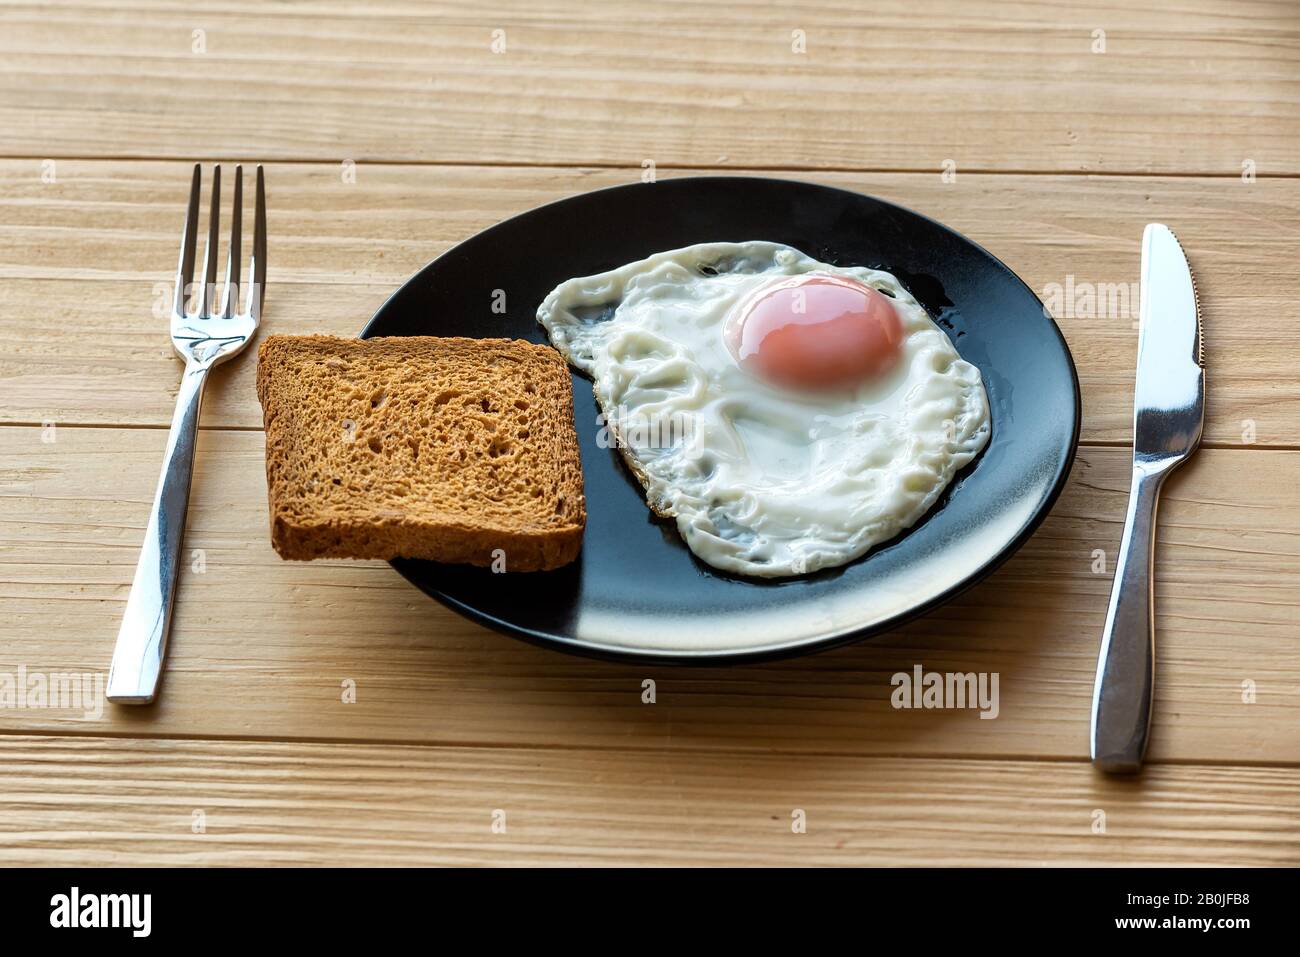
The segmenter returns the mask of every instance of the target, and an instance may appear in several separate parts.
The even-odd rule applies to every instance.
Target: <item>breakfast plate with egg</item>
[[[554,348],[569,364],[586,502],[586,530],[577,560],[556,570],[512,574],[508,569],[397,559],[396,569],[436,599],[492,628],[571,651],[608,656],[715,663],[800,653],[884,631],[938,605],[989,574],[1030,536],[1060,493],[1073,459],[1080,421],[1079,387],[1070,354],[1053,320],[1029,288],[990,253],[933,220],[870,196],[803,182],[741,177],[692,177],[603,189],[528,211],[466,240],[425,267],[382,306],[361,335],[524,339]]]

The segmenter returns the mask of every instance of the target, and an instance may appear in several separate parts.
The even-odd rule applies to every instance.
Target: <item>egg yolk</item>
[[[877,290],[852,279],[822,275],[804,275],[774,282],[741,304],[727,325],[728,346],[742,368],[767,381],[784,387],[809,390],[850,387],[885,373],[898,361],[903,335],[901,323],[889,298]]]

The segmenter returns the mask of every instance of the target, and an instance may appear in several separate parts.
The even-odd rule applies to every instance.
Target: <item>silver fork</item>
[[[255,334],[262,310],[266,271],[266,223],[263,169],[257,166],[255,227],[244,310],[239,312],[242,181],[242,167],[236,165],[232,222],[224,286],[218,310],[212,310],[212,295],[215,290],[220,203],[220,165],[214,168],[203,274],[194,308],[189,311],[201,189],[201,165],[195,164],[176,277],[171,319],[171,336],[174,348],[186,363],[149,522],[108,675],[107,700],[123,704],[146,704],[154,701],[166,651],[189,496],[203,389],[210,369],[241,351]]]

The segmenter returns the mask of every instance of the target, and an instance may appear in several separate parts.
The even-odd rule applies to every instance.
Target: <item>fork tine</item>
[[[249,271],[251,288],[248,300],[247,310],[256,324],[260,321],[266,277],[266,215],[263,166],[259,164],[257,168],[255,222],[252,258]]]
[[[194,263],[201,183],[201,165],[196,163],[193,172],[191,189],[177,270],[173,302],[173,314],[179,318],[185,318],[189,290],[187,289],[192,277]]]
[[[202,281],[198,306],[198,318],[207,319],[211,314],[211,300],[213,287],[215,283],[217,250],[219,239],[221,165],[215,165],[213,174],[207,239],[205,247],[205,254]]]
[[[232,222],[221,310],[221,317],[231,319],[238,307],[240,288],[240,270],[242,203],[242,165],[236,165],[233,198]]]

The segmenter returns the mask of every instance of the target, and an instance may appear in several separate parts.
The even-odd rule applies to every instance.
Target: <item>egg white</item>
[[[892,274],[863,267],[834,267],[780,243],[707,243],[659,253],[608,272],[564,281],[545,298],[536,315],[555,346],[575,368],[591,377],[607,433],[645,488],[649,507],[672,518],[690,550],[707,564],[735,574],[770,578],[805,574],[849,562],[919,521],[956,473],[979,454],[991,434],[987,398],[978,368],[961,359],[950,340]],[[723,339],[727,319],[734,305],[774,279],[806,273],[850,277],[891,295],[904,332],[899,361],[886,376],[847,390],[811,392],[773,386],[739,367]]]

